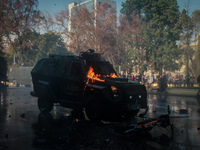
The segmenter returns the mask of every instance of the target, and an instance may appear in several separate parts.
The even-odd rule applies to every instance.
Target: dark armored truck
[[[102,59],[100,53],[94,53],[94,50],[89,49],[89,50],[85,52],[81,52],[79,56],[68,55],[64,56],[60,55],[50,55],[49,58],[42,58],[35,66],[31,72],[33,84],[34,91],[30,91],[30,95],[38,97],[38,107],[41,112],[50,112],[52,109],[55,102],[63,106],[68,108],[85,110],[87,117],[91,120],[104,120],[112,118],[127,118],[135,116],[141,108],[147,108],[147,94],[145,86],[140,84],[133,83],[129,83],[128,79],[122,78],[118,78],[115,71],[112,66],[109,62]]]

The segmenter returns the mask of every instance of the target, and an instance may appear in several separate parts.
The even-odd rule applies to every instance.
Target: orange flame
[[[92,80],[92,84],[96,79],[96,81],[105,82],[105,80],[100,79],[101,75],[102,74],[95,74],[94,69],[90,66],[88,73],[87,71],[87,76],[88,80],[86,84],[86,86],[89,82],[89,78],[90,79]],[[116,78],[117,78],[117,75],[114,73],[109,74],[111,75],[107,75],[107,77]]]
[[[112,78],[117,78],[117,75],[115,73],[111,73],[110,76]]]
[[[95,79],[96,80],[101,82],[105,82],[105,80],[100,80],[102,79],[98,78],[102,76],[99,74],[95,74],[94,69],[90,66],[89,70],[87,74],[87,78],[92,80],[93,83]],[[88,81],[87,84],[89,81],[88,79]]]

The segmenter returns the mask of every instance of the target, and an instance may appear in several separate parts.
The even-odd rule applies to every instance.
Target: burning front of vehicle
[[[48,58],[43,58],[36,64],[31,73],[34,87],[34,91],[31,92],[31,95],[38,97],[38,106],[41,112],[49,112],[52,110],[54,103],[58,103],[62,106],[69,108],[82,110],[85,109],[86,114],[89,119],[94,121],[105,120],[120,119],[124,118],[128,119],[134,117],[138,112],[142,108],[147,108],[147,94],[145,86],[143,85],[133,83],[129,83],[127,79],[117,77],[117,74],[110,63],[102,59],[100,54],[96,53],[91,49],[85,52],[81,52],[79,56],[75,56],[69,55],[65,56],[59,55],[52,55]]]

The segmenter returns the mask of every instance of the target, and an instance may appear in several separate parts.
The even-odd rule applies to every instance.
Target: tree
[[[116,33],[117,29],[116,24],[116,13],[113,8],[109,8],[111,7],[106,3],[103,3],[93,8],[89,9],[85,7],[75,7],[71,10],[73,14],[69,14],[69,10],[66,9],[56,14],[56,20],[57,24],[60,28],[61,33],[65,36],[67,40],[67,44],[66,45],[69,50],[78,55],[80,51],[83,51],[89,49],[89,48],[97,50],[99,52],[108,60],[113,64],[114,64],[115,60],[115,56],[116,56],[114,52],[116,43]]]
[[[91,39],[96,47],[95,49],[97,49],[103,56],[104,57],[115,66],[115,61],[117,54],[116,48],[117,30],[116,22],[117,20],[116,13],[116,9],[112,7],[107,3],[100,3],[102,4],[98,5],[97,6],[93,11],[94,26],[92,26],[93,28],[93,38]]]
[[[0,35],[0,56],[3,56],[4,55],[3,50],[3,41],[1,40],[3,40]]]
[[[38,46],[41,35],[37,32],[35,31],[31,32],[32,31],[24,33],[27,34],[24,36],[28,37],[23,40],[26,42],[23,42],[27,44],[26,45],[24,48],[24,64],[26,64],[26,66],[34,66],[36,64],[37,60],[37,55],[39,50]]]
[[[191,62],[193,62],[192,67],[194,71],[194,73],[197,77],[200,73],[200,66],[199,68],[200,60],[200,47],[199,40],[200,24],[200,10],[195,10],[192,14],[192,22],[194,26],[194,30],[193,30],[195,37],[195,49],[194,58],[193,56],[194,60]]]
[[[4,37],[3,39],[5,32],[4,34],[3,26],[7,25],[6,24],[6,22],[4,22],[4,18],[8,16],[7,15],[5,11],[6,9],[6,3],[4,1],[0,1],[0,56],[4,55],[3,54],[4,44]]]
[[[194,27],[194,31],[195,35],[197,35],[195,34],[200,32],[200,10],[195,10],[192,14],[192,20]]]
[[[200,44],[198,44],[197,49],[195,53],[195,76],[198,77],[196,76],[200,75],[200,66],[199,68],[200,60]]]
[[[81,8],[76,8],[76,7],[72,9],[73,13],[71,14],[69,14],[69,10],[67,9],[63,10],[55,15],[55,19],[61,33],[63,37],[65,37],[67,40],[66,47],[73,53],[78,55],[80,51],[87,50],[88,48],[92,48],[94,47],[90,47],[90,43],[94,43],[92,42],[91,42],[93,30],[94,22],[93,16],[85,7]]]
[[[39,25],[39,30],[41,30],[41,31],[46,33],[47,32],[52,31],[57,32],[55,31],[59,32],[56,25],[57,25],[56,20],[54,16],[56,15],[52,14],[48,13],[50,12],[44,12],[46,13],[41,13],[42,18]]]
[[[38,46],[39,50],[36,59],[37,57],[37,61],[38,60],[45,57],[49,57],[49,54],[61,54],[66,55],[64,54],[68,54],[70,53],[66,50],[65,45],[61,36],[61,35],[55,33],[51,31],[48,32],[42,35],[41,36]]]
[[[37,61],[36,58],[38,51],[38,45],[40,38],[40,34],[35,31],[31,32],[33,31],[27,29],[27,31],[24,31],[21,35],[21,39],[23,39],[23,53],[24,53],[23,57],[23,61],[25,66],[33,66],[36,62]],[[20,41],[16,39],[15,39],[13,43],[11,44],[9,49],[12,54],[14,53],[16,54],[15,59],[16,62],[14,63],[20,64],[21,57],[20,56],[21,50]]]
[[[122,2],[122,8],[120,12],[125,15],[126,15],[127,18],[130,22],[131,20],[131,16],[134,15],[134,16],[139,15],[140,18],[141,16],[142,10],[144,6],[144,2],[146,1],[140,0],[127,0],[124,2]]]
[[[35,26],[39,23],[40,19],[40,13],[37,9],[38,0],[14,0],[16,1],[10,0],[2,0],[1,3],[2,7],[1,14],[2,15],[0,25],[1,23],[1,30],[0,30],[3,35],[3,36],[7,38],[6,42],[11,44],[13,48],[13,50],[16,56],[18,56],[20,64],[24,64],[24,58],[25,48],[27,44],[26,42],[27,42],[24,38],[23,34],[25,34],[25,32],[33,31]],[[17,42],[18,47],[14,47],[16,42]],[[20,50],[20,53],[17,53],[18,50]]]
[[[188,74],[192,71],[190,71],[189,62],[192,58],[194,53],[194,51],[190,46],[191,41],[193,33],[193,25],[191,17],[188,15],[189,11],[186,11],[184,8],[181,15],[182,27],[182,29],[181,40],[183,52],[185,60],[184,64],[186,65],[186,74]]]
[[[139,0],[137,3],[136,0],[127,0],[121,5],[123,6],[121,12],[128,16],[127,18],[129,19],[131,14],[138,15],[143,22],[144,27],[141,29],[145,29],[139,33],[142,38],[143,36],[143,41],[138,43],[141,48],[148,54],[147,60],[153,64],[155,71],[159,71],[159,75],[163,75],[162,74],[163,67],[166,70],[176,69],[172,66],[177,65],[176,61],[179,57],[180,52],[177,47],[176,43],[179,39],[179,35],[181,31],[179,19],[179,14],[180,14],[176,0],[151,0],[153,1],[145,0]],[[145,47],[143,47],[143,44],[146,40],[148,44],[145,44]]]
[[[121,14],[120,19],[119,33],[119,37],[124,41],[126,49],[119,49],[121,60],[120,64],[121,64],[124,71],[128,71],[127,70],[131,73],[134,65],[140,66],[142,64],[143,60],[143,53],[142,55],[143,49],[140,49],[142,48],[138,46],[138,42],[142,40],[139,36],[138,38],[139,31],[141,27],[141,21],[138,17],[133,15],[128,17],[131,19],[129,21],[126,16]]]
[[[71,49],[72,49],[75,54],[79,54],[80,51],[86,50],[89,48],[95,49],[93,48],[94,44],[91,48],[90,46],[91,46],[89,42],[94,43],[93,40],[93,36],[94,30],[93,25],[94,27],[94,22],[93,15],[89,12],[87,8],[83,7],[84,8],[76,8],[74,9],[74,13],[71,17],[70,20],[70,24],[71,28],[68,35],[69,39],[69,43],[66,45]]]

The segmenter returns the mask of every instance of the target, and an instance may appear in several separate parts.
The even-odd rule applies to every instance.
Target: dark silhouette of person
[[[188,73],[186,77],[185,76],[186,79],[187,87],[190,87],[190,75]]]
[[[161,93],[166,91],[167,85],[166,76],[161,77],[163,76],[161,76],[158,80],[158,86],[159,84],[158,92],[160,92]]]
[[[177,88],[179,84],[179,87],[181,87],[181,77],[179,73],[178,72],[177,79]]]
[[[199,84],[200,87],[200,74],[197,78],[197,81]],[[197,94],[199,97],[200,95],[200,88]]]
[[[195,78],[192,73],[190,76],[190,87],[193,87],[194,85],[194,78]]]

